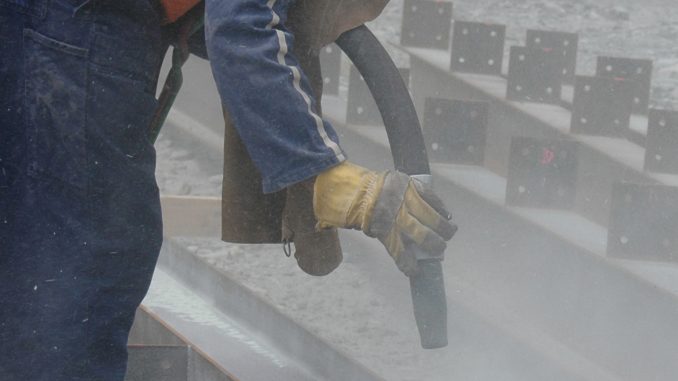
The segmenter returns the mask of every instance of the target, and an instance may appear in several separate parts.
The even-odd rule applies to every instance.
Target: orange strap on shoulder
[[[202,0],[160,0],[160,4],[161,4],[164,10],[165,14],[165,23],[171,23],[177,20],[200,2]]]

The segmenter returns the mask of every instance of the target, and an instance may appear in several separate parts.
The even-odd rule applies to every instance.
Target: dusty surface
[[[383,252],[369,253],[369,257],[349,249],[344,263],[335,273],[323,278],[309,277],[298,269],[294,260],[285,258],[280,246],[247,246],[226,244],[215,240],[182,239],[183,243],[194,252],[276,305],[279,309],[390,380],[495,380],[560,379],[552,374],[540,373],[538,359],[511,357],[513,344],[505,339],[492,340],[493,332],[480,325],[460,326],[451,339],[458,344],[441,351],[427,352],[420,349],[411,313],[408,288]],[[654,59],[652,104],[673,108],[678,92],[678,46],[675,42],[678,31],[678,6],[659,1],[533,0],[456,0],[454,4],[455,17],[462,20],[507,23],[507,46],[524,44],[525,29],[534,28],[576,32],[580,35],[578,74],[593,74],[596,55],[607,55]],[[203,165],[192,151],[161,137],[157,145],[158,157],[157,179],[162,192],[166,194],[219,196],[221,178],[219,165]],[[381,38],[398,42],[402,0],[392,0],[382,17],[371,25]],[[366,272],[376,264],[386,275],[382,278]],[[390,299],[382,297],[390,286],[395,297]],[[189,101],[182,106],[189,115],[192,107]],[[392,285],[374,279],[393,281]],[[399,62],[406,62],[406,58],[398,57]],[[214,111],[219,115],[218,101]],[[448,286],[448,294],[456,291]]]
[[[418,380],[417,374],[421,369],[422,358],[413,321],[408,325],[403,325],[403,309],[398,300],[385,300],[361,268],[354,262],[352,253],[347,253],[347,259],[338,270],[323,278],[310,277],[297,268],[295,259],[285,257],[280,245],[263,245],[259,246],[228,244],[217,240],[182,238],[181,242],[191,251],[245,286],[311,331],[357,359],[373,370],[391,380]],[[433,356],[441,357],[442,353],[434,351]],[[403,366],[403,361],[407,361],[409,366]],[[432,374],[427,379],[434,379]]]
[[[664,0],[639,1],[629,0],[613,1],[609,0],[455,0],[454,5],[454,18],[459,20],[507,24],[506,52],[512,45],[524,45],[525,29],[540,29],[579,33],[578,68],[577,74],[594,75],[596,56],[603,55],[650,59],[654,60],[653,87],[651,103],[655,106],[674,109],[678,98],[678,46],[675,42],[678,35],[678,3]],[[382,39],[398,42],[399,38],[403,0],[392,0],[381,17],[372,23],[372,27]]]
[[[663,0],[644,1],[554,0],[525,0],[519,1],[497,0],[456,0],[454,4],[454,17],[461,20],[494,22],[508,25],[506,49],[513,45],[524,45],[525,30],[532,28],[554,30],[579,33],[578,74],[591,75],[595,70],[595,60],[598,55],[606,55],[654,59],[653,88],[651,102],[653,106],[676,109],[678,96],[678,4]],[[216,170],[206,171],[193,160],[194,155],[183,147],[171,146],[171,142],[161,138],[157,145],[158,153],[158,184],[165,194],[219,195],[221,175]],[[399,42],[403,0],[392,0],[381,16],[369,25],[382,40]],[[204,114],[204,104],[211,103],[203,98],[195,106]],[[407,65],[407,57],[397,56],[400,65]],[[179,103],[186,98],[186,92],[191,90],[183,89],[179,97]],[[220,115],[218,102],[214,102],[215,114]],[[193,107],[189,105],[185,111],[190,114]]]
[[[678,3],[660,0],[646,1],[550,0],[546,1],[534,0],[511,1],[505,0],[456,0],[454,4],[454,17],[461,20],[494,22],[508,25],[506,49],[513,45],[524,45],[525,29],[535,28],[579,33],[578,74],[592,75],[595,70],[595,60],[597,55],[606,55],[654,59],[653,87],[651,102],[656,107],[675,108],[678,97],[678,14]],[[172,146],[171,142],[161,138],[157,145],[158,153],[158,183],[163,193],[172,194],[219,195],[221,182],[218,170],[201,168],[193,159],[195,155],[184,147]],[[381,16],[369,25],[382,40],[398,42],[400,37],[400,24],[403,0],[392,0]],[[196,107],[203,108],[205,103],[210,104],[209,99],[202,98]],[[407,65],[406,58],[398,55],[397,59],[401,65]],[[183,89],[178,101],[186,98],[188,89]],[[218,102],[214,102],[215,113],[219,116]],[[191,105],[184,110],[190,114]]]

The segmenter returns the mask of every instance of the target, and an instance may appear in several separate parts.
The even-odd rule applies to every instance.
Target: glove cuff
[[[344,162],[323,172],[317,176],[314,187],[313,207],[318,222],[318,226],[322,228],[331,226],[364,230],[368,227],[374,207],[383,187],[385,174],[380,174],[348,162]]]

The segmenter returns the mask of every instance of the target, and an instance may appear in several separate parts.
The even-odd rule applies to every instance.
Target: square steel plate
[[[577,76],[575,82],[574,96],[571,119],[571,132],[592,135],[616,137],[625,137],[629,128],[631,112],[631,106],[633,102],[633,82],[619,78]]]
[[[576,67],[578,43],[578,35],[574,33],[552,31],[536,30],[531,29],[526,31],[526,46],[529,48],[539,48],[553,50],[557,51],[561,57],[563,78],[565,82],[570,83],[574,82],[576,71]]]
[[[609,220],[607,252],[608,256],[622,258],[647,260],[674,261],[678,260],[678,234],[678,188],[664,185],[637,184],[627,183],[616,183],[612,192],[610,216]]]
[[[563,78],[563,63],[561,51],[544,48],[535,48],[512,46],[510,52],[510,56],[506,99],[518,101],[528,101],[541,103],[560,104],[561,100]]]
[[[596,75],[611,78],[622,78],[634,82],[632,90],[632,112],[639,114],[647,114],[651,88],[651,81],[653,66],[653,61],[646,59],[639,59],[612,57],[601,56],[597,58]]]
[[[447,50],[449,47],[453,5],[451,2],[443,1],[419,0],[405,0],[403,7],[403,13],[401,33],[401,45],[406,46]]]
[[[425,102],[424,125],[424,135],[430,160],[439,162],[482,165],[484,161],[484,153],[488,120],[489,102],[444,99],[440,98],[427,98]]]
[[[476,22],[454,21],[452,49],[451,70],[461,72],[495,75],[500,75],[502,68],[505,38],[505,25],[480,23]]]
[[[547,140],[528,137],[513,137],[511,143],[507,181],[506,200],[506,205],[527,207],[557,209],[571,209],[575,203],[578,160],[578,143],[567,140]]]
[[[341,66],[341,61],[342,53],[340,48],[335,43],[322,48],[319,55],[323,80],[323,94],[334,95],[339,95],[339,82]]]
[[[646,143],[645,170],[654,172],[678,174],[678,112],[666,110],[650,109],[648,119],[648,131]]]

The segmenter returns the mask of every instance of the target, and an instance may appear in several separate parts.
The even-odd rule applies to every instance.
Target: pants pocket
[[[55,40],[29,29],[24,29],[25,99],[25,120],[27,140],[28,175],[45,181],[56,179],[79,188],[85,188],[87,184],[86,169],[87,149],[87,136],[85,126],[86,117],[85,113],[87,96],[87,50]]]
[[[147,81],[131,80],[122,74],[103,72],[99,69],[92,69],[90,73],[88,115],[88,133],[90,140],[88,144],[90,160],[95,160],[99,171],[103,171],[113,180],[117,175],[128,176],[132,169],[154,164],[154,155],[153,144],[149,139],[149,124],[157,104],[155,97],[144,90],[150,86]],[[155,169],[150,169],[152,175]]]
[[[29,15],[35,16],[39,18],[43,18],[46,15],[47,9],[48,0],[0,0],[0,8],[4,7],[9,8],[15,11]]]

